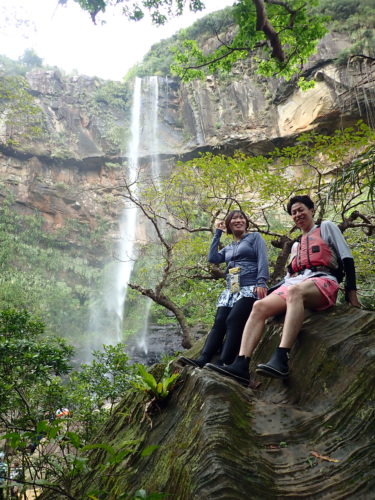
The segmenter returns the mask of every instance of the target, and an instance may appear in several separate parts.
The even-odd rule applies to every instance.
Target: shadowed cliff
[[[125,397],[96,440],[120,450],[131,440],[138,440],[139,453],[150,445],[159,445],[151,455],[133,454],[103,473],[99,467],[107,459],[105,450],[93,451],[89,461],[98,470],[77,487],[77,499],[94,486],[102,491],[100,499],[132,498],[135,491],[143,487],[148,493],[165,493],[167,498],[183,500],[200,499],[233,500],[248,498],[258,499],[293,498],[371,498],[375,487],[375,313],[340,305],[327,312],[315,313],[306,320],[291,357],[291,378],[286,382],[259,378],[260,386],[254,391],[206,369],[202,370],[175,365],[181,372],[180,380],[165,407],[150,417],[145,414],[147,399],[142,393],[132,393]],[[260,361],[267,361],[279,338],[281,323],[273,321],[269,325],[264,339],[252,361],[252,368]],[[196,345],[190,352],[194,356],[202,346]]]

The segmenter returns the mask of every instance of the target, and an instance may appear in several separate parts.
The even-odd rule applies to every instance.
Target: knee
[[[257,318],[265,319],[269,316],[268,311],[267,305],[264,300],[259,300],[254,303],[251,314],[252,317]]]
[[[302,288],[298,285],[293,285],[289,287],[288,288],[287,295],[286,299],[287,303],[294,303],[297,301],[303,301],[303,293]]]

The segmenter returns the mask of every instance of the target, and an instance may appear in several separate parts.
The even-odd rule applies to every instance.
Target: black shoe
[[[221,360],[219,359],[217,360],[211,364],[215,364],[217,366],[223,366],[226,364]]]
[[[195,359],[188,358],[183,356],[181,356],[178,360],[184,364],[185,365],[190,365],[195,367],[202,368],[205,366],[208,361],[206,357],[200,356],[199,358]]]
[[[231,365],[225,366],[227,365],[220,365],[211,363],[207,363],[204,368],[208,368],[219,373],[233,378],[244,386],[248,386],[250,381],[250,375],[248,370],[236,370],[236,368]]]
[[[286,351],[281,351],[278,347],[268,363],[263,364],[259,364],[256,369],[256,373],[265,376],[273,378],[284,379],[288,377],[289,375],[288,359],[289,355]]]

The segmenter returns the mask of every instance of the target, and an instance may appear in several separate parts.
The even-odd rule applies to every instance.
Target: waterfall
[[[159,147],[158,124],[158,113],[159,95],[158,76],[151,76],[150,78],[152,97],[152,157],[152,178],[158,183],[160,176],[160,168]]]
[[[103,291],[102,296],[96,299],[91,311],[89,330],[90,338],[90,350],[99,349],[104,344],[110,344],[114,345],[123,340],[123,330],[127,323],[127,307],[126,302],[128,286],[137,258],[137,232],[143,222],[139,210],[129,202],[126,202],[121,214],[119,222],[119,238],[115,254],[115,258],[107,267],[105,271]],[[132,194],[137,197],[140,172],[139,158],[141,147],[143,152],[147,150],[149,159],[151,181],[158,184],[160,176],[159,141],[158,128],[158,108],[159,94],[158,77],[153,76],[143,79],[135,78],[131,116],[131,132],[126,155],[128,159],[125,174]],[[137,327],[137,336],[135,344],[137,349],[147,354],[147,340],[148,320],[151,303],[151,299],[140,298],[142,311],[137,314],[141,319]]]
[[[136,249],[135,245],[136,233],[136,227],[138,216],[136,207],[131,205],[124,208],[120,218],[120,239],[116,256],[118,262],[115,268],[114,284],[110,292],[106,297],[106,302],[107,310],[113,313],[115,320],[114,343],[119,343],[122,339],[121,333],[124,315],[124,307],[130,278],[134,265],[136,257]],[[136,78],[134,86],[132,112],[131,113],[131,136],[128,148],[128,159],[127,178],[132,194],[137,195],[137,182],[139,166],[140,124],[141,112],[141,79]]]

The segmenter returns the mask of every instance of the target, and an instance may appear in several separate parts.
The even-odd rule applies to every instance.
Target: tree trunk
[[[271,276],[271,282],[274,283],[282,278],[285,274],[285,269],[288,257],[290,253],[294,240],[292,240],[287,236],[282,236],[279,240],[274,240],[270,243],[277,248],[281,248],[281,251],[278,256],[275,265],[274,270]]]
[[[163,294],[157,294],[151,289],[146,289],[138,285],[133,284],[129,283],[129,287],[152,299],[153,301],[171,311],[175,316],[181,328],[182,332],[182,340],[181,345],[185,348],[191,348],[192,342],[190,334],[190,330],[183,312],[175,303]]]

